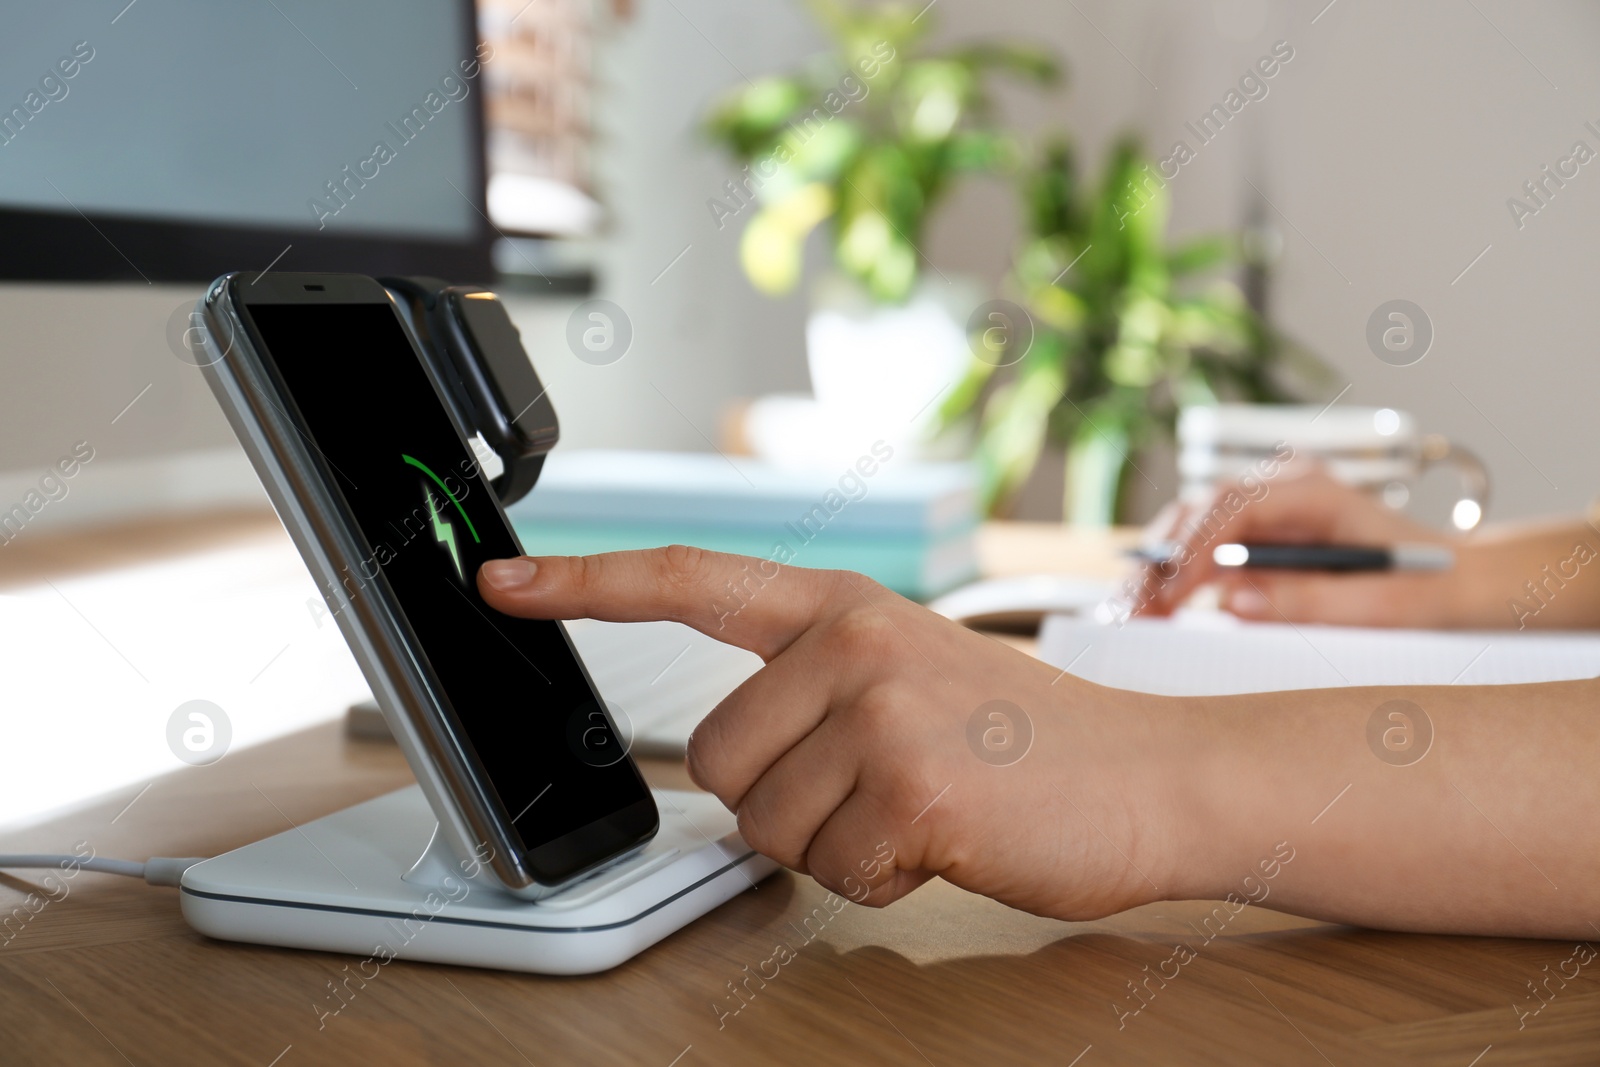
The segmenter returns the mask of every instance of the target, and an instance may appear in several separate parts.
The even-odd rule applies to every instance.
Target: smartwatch
[[[560,439],[556,412],[522,344],[520,335],[496,293],[479,287],[456,285],[431,277],[388,277],[379,279],[402,310],[454,417],[470,436],[475,430],[504,464],[504,472],[490,482],[502,504],[509,505],[525,496],[536,484],[545,456]]]

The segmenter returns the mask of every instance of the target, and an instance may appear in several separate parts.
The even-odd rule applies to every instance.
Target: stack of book
[[[925,600],[976,577],[975,535],[978,522],[977,474],[968,464],[915,462],[898,458],[891,447],[881,442],[848,467],[802,470],[743,457],[704,453],[608,451],[559,451],[549,457],[535,489],[508,512],[529,554],[582,554],[683,544],[756,557],[774,564],[858,571],[907,596]]]

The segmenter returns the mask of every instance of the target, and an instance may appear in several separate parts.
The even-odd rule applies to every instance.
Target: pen
[[[1212,554],[1216,564],[1223,567],[1346,572],[1448,570],[1454,566],[1454,553],[1450,548],[1433,544],[1401,543],[1390,546],[1373,546],[1314,544],[1254,544],[1226,543],[1215,547]],[[1151,564],[1169,563],[1178,549],[1174,543],[1163,543],[1134,550],[1128,554]]]

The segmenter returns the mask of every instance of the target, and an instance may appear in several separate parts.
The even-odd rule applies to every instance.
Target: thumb
[[[827,609],[837,579],[834,572],[786,566],[772,560],[721,553],[680,545],[662,548],[581,556],[522,557],[487,562],[479,569],[478,588],[487,603],[496,610],[519,617],[555,619],[589,618],[617,622],[669,620],[683,623],[713,638],[754,652],[770,661],[819,620]]]

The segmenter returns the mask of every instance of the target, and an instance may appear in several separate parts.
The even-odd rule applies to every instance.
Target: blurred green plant
[[[1273,374],[1286,359],[1300,359],[1314,377],[1316,362],[1267,328],[1220,269],[1241,263],[1240,243],[1232,236],[1208,236],[1168,248],[1166,235],[1170,201],[1165,183],[1128,138],[1109,154],[1098,188],[1081,182],[1073,149],[1064,139],[1048,143],[1020,177],[1027,224],[1011,280],[1031,320],[1032,343],[1025,355],[984,352],[941,408],[946,425],[975,425],[987,509],[1002,514],[1050,441],[1066,447],[1065,518],[1101,525],[1121,518],[1136,454],[1173,430],[1179,407],[1224,399],[1274,403],[1291,397]],[[1024,342],[1027,323],[1004,323],[1015,334],[974,336],[974,346]]]
[[[959,174],[1004,172],[1021,155],[1011,135],[994,124],[988,85],[993,73],[1004,72],[1044,86],[1058,80],[1059,67],[1049,52],[1021,45],[979,44],[934,51],[924,46],[933,21],[922,4],[860,4],[834,0],[810,0],[808,5],[831,40],[831,50],[792,74],[760,78],[720,100],[705,119],[705,130],[747,168],[744,180],[729,185],[727,197],[708,204],[719,225],[750,212],[739,247],[744,271],[757,288],[774,296],[791,290],[800,278],[803,244],[813,228],[830,219],[834,258],[840,269],[883,304],[904,301],[918,281],[920,247],[928,216]]]

